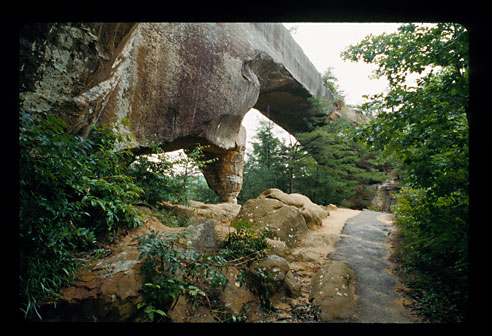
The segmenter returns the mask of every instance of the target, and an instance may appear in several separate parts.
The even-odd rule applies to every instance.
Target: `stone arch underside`
[[[20,93],[21,105],[34,112],[59,114],[69,124],[71,132],[85,135],[91,124],[116,122],[122,132],[132,132],[136,137],[135,142],[127,144],[139,152],[145,152],[148,140],[154,140],[167,151],[192,147],[199,143],[208,146],[205,151],[207,158],[219,158],[202,170],[210,187],[228,202],[234,202],[241,189],[242,183],[246,135],[241,123],[244,116],[253,107],[292,134],[308,130],[308,119],[316,113],[309,108],[308,97],[333,99],[331,92],[323,85],[320,75],[283,25],[266,23],[147,23],[124,25],[107,23],[103,24],[59,24],[48,27],[39,25],[48,35],[45,41],[33,40],[29,35],[24,38],[31,48],[44,42],[44,50],[41,56],[30,54],[29,48],[21,52],[21,64],[35,58],[40,61],[31,71],[37,81]],[[30,74],[21,72],[21,82]],[[52,95],[45,95],[51,89]]]

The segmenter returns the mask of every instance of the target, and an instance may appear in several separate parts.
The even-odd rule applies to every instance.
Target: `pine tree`
[[[288,188],[289,175],[287,163],[288,151],[287,147],[278,139],[274,136],[273,132],[275,124],[270,121],[261,121],[260,126],[253,142],[253,153],[246,162],[243,172],[243,187],[241,193],[238,197],[238,202],[244,202],[252,198],[256,198],[260,193],[269,188],[277,188],[287,192]]]
[[[321,204],[326,203],[331,203],[340,204],[345,199],[353,197],[359,186],[373,184],[382,181],[385,177],[382,164],[378,163],[376,159],[376,155],[364,149],[358,144],[348,139],[350,132],[353,128],[345,119],[340,119],[334,122],[318,128],[310,132],[302,133],[297,136],[300,142],[304,144],[303,148],[312,155],[318,166],[311,173],[316,182],[312,184],[312,188],[313,198]]]

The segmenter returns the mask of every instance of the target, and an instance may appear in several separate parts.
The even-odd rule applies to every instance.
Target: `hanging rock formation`
[[[332,93],[323,85],[320,75],[282,24],[260,23],[63,23],[59,24],[29,24],[22,29],[20,40],[20,107],[36,115],[48,113],[62,117],[69,127],[70,132],[86,136],[91,126],[97,123],[116,122],[122,132],[132,132],[137,138],[129,145],[138,153],[146,153],[148,140],[154,140],[166,150],[193,147],[198,143],[208,146],[205,155],[219,159],[202,170],[210,186],[228,202],[234,202],[241,188],[246,134],[241,124],[244,116],[253,106],[292,134],[308,129],[308,118],[318,113],[310,109],[308,98],[313,96],[333,101]],[[125,119],[129,121],[128,126],[121,122]]]

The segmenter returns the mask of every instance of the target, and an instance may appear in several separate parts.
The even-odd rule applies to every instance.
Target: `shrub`
[[[268,299],[268,294],[265,290],[266,286],[267,275],[263,274],[254,279],[247,276],[246,271],[250,262],[265,256],[265,249],[269,247],[266,241],[268,230],[258,232],[251,229],[251,223],[240,221],[233,225],[237,231],[230,234],[227,239],[219,244],[221,248],[216,255],[210,256],[202,255],[180,243],[185,240],[186,231],[179,234],[168,233],[167,235],[151,230],[149,234],[136,238],[138,249],[141,253],[139,258],[144,259],[141,271],[145,277],[144,284],[142,290],[144,297],[144,302],[138,305],[138,309],[143,309],[150,320],[155,321],[156,314],[160,315],[159,321],[165,321],[166,313],[171,307],[172,303],[177,301],[180,296],[184,295],[191,299],[194,305],[201,303],[209,306],[215,312],[222,315],[221,317],[215,316],[217,320],[222,322],[231,320],[237,322],[244,320],[245,316],[234,316],[216,301],[211,299],[213,290],[224,290],[228,281],[221,271],[225,266],[234,266],[241,269],[237,279],[241,286],[247,284],[250,289],[259,294],[261,302],[268,308],[272,308]]]
[[[192,149],[188,149],[184,150],[186,156],[179,156],[173,159],[167,158],[161,148],[156,144],[151,142],[149,146],[155,154],[152,158],[145,156],[140,156],[128,167],[127,174],[135,178],[135,182],[144,192],[141,199],[154,207],[159,201],[166,201],[177,204],[185,204],[191,195],[197,196],[205,191],[200,191],[194,184],[195,176],[199,174],[199,168],[200,168],[216,160],[217,159],[206,159],[203,150],[208,147],[198,144]]]
[[[271,275],[264,272],[260,269],[252,270],[249,267],[252,261],[266,257],[266,249],[270,247],[265,238],[271,237],[272,233],[268,227],[262,230],[254,229],[255,224],[244,220],[239,220],[232,225],[237,232],[231,232],[226,239],[218,245],[222,248],[219,253],[231,264],[239,268],[240,272],[237,279],[241,286],[246,284],[251,291],[257,295],[264,310],[271,311],[275,309],[270,301],[269,282],[273,279]]]
[[[438,197],[433,195],[429,189],[403,187],[397,196],[397,203],[393,208],[396,222],[400,229],[404,245],[400,255],[407,268],[418,275],[410,284],[415,290],[415,297],[419,303],[419,309],[424,316],[430,320],[442,322],[460,321],[465,318],[466,309],[468,302],[468,252],[467,219],[468,199],[466,194],[460,195],[456,194]]]
[[[49,115],[37,122],[27,113],[21,110],[19,139],[20,151],[19,229],[20,239],[20,287],[21,309],[27,317],[32,317],[34,313],[41,319],[37,308],[41,301],[56,299],[58,290],[73,280],[78,263],[74,257],[76,253],[88,250],[100,238],[112,239],[120,227],[135,227],[142,223],[141,213],[132,204],[140,195],[142,190],[133,183],[133,178],[124,175],[124,162],[133,154],[128,150],[118,150],[122,142],[127,141],[128,137],[117,133],[114,127],[102,126],[94,127],[88,138],[67,134],[65,125],[59,118]]]
[[[254,224],[243,220],[239,220],[231,225],[236,231],[229,234],[226,240],[219,242],[219,246],[221,249],[221,254],[227,261],[251,260],[264,257],[266,255],[265,251],[269,246],[265,238],[272,236],[269,229],[259,230],[253,229]]]
[[[145,276],[145,282],[142,289],[145,298],[145,302],[139,305],[139,309],[145,306],[145,310],[150,320],[154,320],[154,312],[166,317],[165,311],[167,311],[174,299],[175,303],[182,294],[190,297],[194,303],[199,296],[205,298],[210,306],[210,303],[206,291],[207,287],[224,289],[227,284],[227,278],[218,270],[226,264],[226,260],[219,256],[207,256],[199,254],[192,249],[177,246],[179,241],[187,233],[175,234],[168,233],[166,237],[157,231],[151,230],[149,234],[137,238],[138,248],[141,253],[139,258],[143,260],[142,272]]]

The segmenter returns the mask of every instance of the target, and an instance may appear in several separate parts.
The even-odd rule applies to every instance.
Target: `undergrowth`
[[[243,314],[234,314],[220,304],[219,294],[215,290],[224,290],[228,282],[223,272],[224,267],[235,266],[241,270],[236,279],[240,286],[246,285],[255,292],[262,293],[260,300],[266,310],[271,308],[265,288],[267,275],[263,277],[252,278],[248,272],[248,267],[252,261],[262,258],[266,255],[265,251],[269,246],[266,241],[268,230],[253,230],[250,224],[242,221],[234,225],[236,231],[229,234],[226,240],[219,242],[219,251],[214,255],[204,255],[198,253],[184,244],[186,231],[178,234],[169,233],[165,235],[156,231],[152,231],[148,234],[137,238],[138,249],[141,253],[139,258],[143,260],[142,272],[146,278],[142,290],[145,301],[137,307],[143,310],[151,321],[167,321],[166,311],[173,308],[180,296],[184,296],[191,300],[193,308],[200,304],[211,309],[217,321],[222,322],[243,322],[247,316]]]
[[[462,207],[453,205],[456,201],[451,197],[433,198],[427,190],[404,187],[397,196],[397,204],[393,209],[399,232],[400,247],[396,257],[401,265],[401,274],[406,286],[412,289],[411,295],[416,303],[416,309],[422,318],[431,322],[461,322],[467,318],[468,304],[468,266],[467,235],[463,234],[467,216]]]
[[[94,126],[88,138],[68,134],[64,122],[48,114],[37,123],[30,114],[21,110],[20,115],[19,144],[20,148],[19,157],[20,174],[19,193],[19,216],[20,256],[19,275],[21,308],[26,318],[33,317],[42,318],[38,311],[39,303],[49,300],[56,300],[59,289],[67,285],[71,282],[80,263],[75,257],[78,252],[93,249],[97,241],[104,240],[112,241],[120,228],[131,228],[141,225],[143,221],[141,213],[133,204],[140,196],[143,190],[134,183],[134,179],[124,174],[125,168],[123,162],[133,155],[129,150],[119,150],[120,143],[130,140],[131,136],[120,135],[113,126]]]

